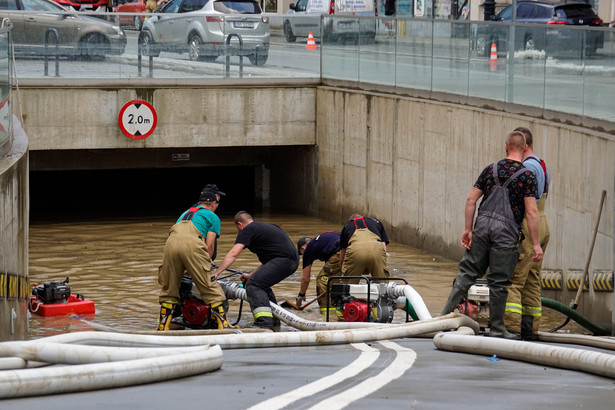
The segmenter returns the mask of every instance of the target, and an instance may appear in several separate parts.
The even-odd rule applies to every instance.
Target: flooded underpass
[[[111,219],[97,218],[90,221],[57,222],[33,221],[30,227],[29,275],[31,283],[42,283],[70,278],[71,291],[94,301],[97,314],[85,317],[89,320],[118,330],[143,331],[155,329],[159,309],[157,275],[167,234],[176,217],[170,216],[158,216],[139,219]],[[432,315],[437,316],[445,302],[457,270],[457,262],[409,246],[393,242],[388,246],[390,276],[404,278],[421,296]],[[296,215],[255,214],[255,219],[280,225],[295,243],[302,235],[314,236],[321,232],[341,229],[341,226],[320,219]],[[64,332],[89,329],[88,326],[68,317],[43,317],[32,315],[29,336],[33,338]],[[232,221],[232,214],[221,214],[221,237],[218,243],[218,263],[233,245],[237,232]],[[297,272],[273,288],[280,304],[286,299],[294,300],[299,290],[301,264]],[[237,270],[251,270],[259,265],[255,255],[245,250],[231,268]],[[545,308],[541,330],[549,330],[565,320],[563,315]],[[320,321],[325,317],[319,314],[317,302],[301,312],[294,311],[307,320]],[[315,297],[315,276],[323,265],[318,261],[314,264],[307,300]],[[240,327],[250,326],[253,319],[246,302],[239,323]],[[238,320],[239,302],[233,301],[230,306],[229,318],[233,321]],[[586,333],[581,327],[572,322],[564,330]],[[394,322],[405,321],[404,311],[396,311]],[[231,276],[227,280],[238,280],[237,276]]]

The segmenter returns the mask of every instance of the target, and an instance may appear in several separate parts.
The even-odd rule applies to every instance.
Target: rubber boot
[[[440,315],[445,315],[450,313],[457,309],[462,301],[467,295],[467,291],[463,289],[460,286],[454,285],[450,293],[447,301]]]
[[[165,301],[161,302],[161,306],[159,318],[159,323],[156,331],[169,331],[173,313],[178,304],[177,302],[173,301]]]
[[[521,336],[522,340],[527,341],[537,341],[539,336],[533,333],[533,324],[534,318],[533,316],[523,315],[521,323]]]
[[[504,320],[504,316],[506,303],[506,298],[501,299],[491,299],[489,308],[490,320],[490,330],[489,337],[495,337],[502,338],[512,340],[520,340],[520,336],[516,334],[508,332],[505,326]]]
[[[260,328],[265,329],[274,330],[274,318],[272,317],[264,317],[260,316],[262,317],[257,318],[254,323],[253,326],[255,328]]]
[[[216,319],[218,325],[218,329],[238,329],[238,326],[234,326],[229,323],[227,319],[225,310],[223,302],[218,302],[210,305],[212,317]]]
[[[273,321],[273,326],[272,330],[275,332],[279,332],[281,329],[281,323],[280,319],[274,316]]]

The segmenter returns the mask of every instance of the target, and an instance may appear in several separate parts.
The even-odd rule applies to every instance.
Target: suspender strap
[[[499,179],[497,168],[497,162],[494,162],[492,166],[493,168],[493,174],[494,180],[497,186],[501,185],[504,189],[505,188],[515,179],[520,175],[526,171],[528,169],[524,167],[520,169],[516,172],[510,177],[507,180],[504,184],[500,184]]]
[[[198,206],[196,207],[191,207],[186,213],[182,219],[182,221],[188,221],[192,220],[193,216],[195,215],[197,211],[205,208]]]

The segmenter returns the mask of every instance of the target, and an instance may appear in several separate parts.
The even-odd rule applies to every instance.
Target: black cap
[[[218,189],[217,185],[213,184],[207,184],[202,190],[202,192],[208,191],[209,192],[213,192],[211,193],[222,195],[220,196],[225,196],[226,194]]]
[[[300,238],[297,243],[297,248],[299,252],[300,254],[301,252],[301,248],[308,243],[311,239],[311,238],[307,236],[304,236]]]
[[[217,185],[213,184],[207,184],[203,189],[200,194],[199,199],[199,201],[213,201],[217,200],[216,194],[217,194],[221,196],[225,196],[226,194],[218,189]]]

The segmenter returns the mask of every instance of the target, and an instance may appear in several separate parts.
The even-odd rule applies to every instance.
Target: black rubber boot
[[[533,316],[523,315],[521,323],[521,336],[522,340],[527,341],[537,341],[539,336],[533,333],[533,322],[534,318]]]
[[[489,310],[490,318],[490,328],[489,337],[495,337],[502,338],[512,340],[521,340],[520,336],[516,334],[508,332],[505,326],[504,321],[504,315],[506,303],[506,298],[501,299],[497,298],[490,300]]]
[[[440,315],[445,315],[450,313],[454,311],[454,310],[458,308],[462,300],[466,298],[467,294],[467,290],[462,289],[460,286],[455,285],[452,289],[447,301]]]
[[[261,328],[265,329],[274,330],[274,321],[273,317],[260,317],[255,320],[253,327],[257,328]]]

